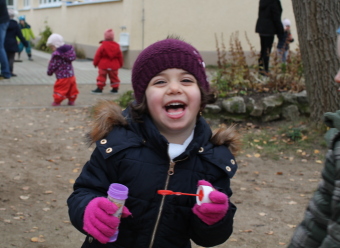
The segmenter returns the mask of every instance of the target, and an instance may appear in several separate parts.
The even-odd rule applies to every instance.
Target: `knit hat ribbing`
[[[144,49],[137,58],[132,69],[132,85],[137,103],[141,103],[147,87],[152,78],[164,70],[174,68],[182,69],[188,72],[194,76],[205,91],[209,93],[209,83],[205,71],[205,65],[202,58],[199,53],[194,47],[187,43],[176,39],[166,39],[157,42]]]
[[[54,33],[50,35],[48,39],[46,44],[47,46],[52,45],[56,47],[57,48],[58,48],[63,45],[65,44],[63,40],[63,37],[61,35]]]
[[[109,29],[105,31],[104,34],[104,39],[109,41],[113,41],[114,37],[114,34],[112,29]]]

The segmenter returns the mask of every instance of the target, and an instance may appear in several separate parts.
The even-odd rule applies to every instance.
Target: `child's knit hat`
[[[64,45],[65,44],[62,36],[58,34],[54,33],[50,35],[48,39],[46,44],[47,46],[52,45],[56,47],[56,48],[60,48],[59,47]]]
[[[289,26],[291,26],[291,24],[290,20],[286,18],[286,20],[285,18],[282,22],[284,27]]]
[[[21,20],[25,21],[25,15],[22,15],[18,17],[19,21]]]
[[[104,34],[104,39],[109,41],[113,41],[114,37],[114,34],[112,29],[109,29],[105,31]]]
[[[195,76],[202,88],[207,92],[209,92],[209,83],[205,71],[205,65],[201,56],[195,48],[189,44],[180,40],[171,38],[159,41],[149,46],[140,53],[135,62],[132,69],[132,84],[134,91],[135,98],[137,103],[141,103],[147,87],[152,78],[164,70],[174,68],[182,69]]]

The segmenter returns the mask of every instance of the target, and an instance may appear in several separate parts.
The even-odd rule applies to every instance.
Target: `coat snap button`
[[[88,239],[89,243],[92,243],[93,241],[93,237],[91,235]]]
[[[205,150],[204,149],[202,146],[199,150],[199,153],[201,153]]]
[[[106,149],[106,153],[111,153],[112,152],[112,148],[110,147]]]
[[[102,139],[100,142],[100,144],[104,145],[105,143],[106,145],[107,141],[106,139]]]
[[[226,169],[229,173],[231,170],[232,169],[228,166],[226,166]]]
[[[235,165],[235,163],[236,163],[234,159],[232,159],[230,160],[231,164]]]

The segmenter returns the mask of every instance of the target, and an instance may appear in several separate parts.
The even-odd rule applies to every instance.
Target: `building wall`
[[[255,25],[257,17],[259,1],[251,0],[216,0],[212,1],[200,0],[136,0],[98,1],[87,0],[68,7],[65,2],[61,6],[50,8],[39,8],[39,0],[31,0],[31,7],[24,9],[23,0],[17,0],[20,15],[26,15],[26,19],[37,36],[43,30],[46,24],[50,26],[53,32],[60,33],[64,38],[66,42],[73,43],[84,49],[87,57],[92,58],[106,29],[111,28],[115,31],[115,40],[118,41],[121,32],[126,32],[130,34],[130,45],[128,51],[124,52],[125,62],[123,66],[130,69],[136,57],[142,49],[154,42],[162,39],[169,35],[177,35],[193,45],[201,52],[206,64],[216,64],[217,59],[216,50],[216,35],[220,44],[222,34],[225,44],[228,48],[231,35],[237,33],[244,51],[249,52],[250,48],[245,35],[257,52],[260,48],[259,38],[255,31]],[[297,35],[291,1],[281,1],[283,9],[282,18],[289,18],[292,23],[292,32],[297,41]],[[294,42],[290,48],[295,49],[298,42]]]

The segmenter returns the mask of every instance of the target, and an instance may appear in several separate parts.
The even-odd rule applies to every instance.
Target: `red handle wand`
[[[157,193],[163,195],[183,195],[196,196],[203,197],[203,192],[200,192],[200,194],[193,194],[178,192],[174,192],[170,190],[158,190]]]

